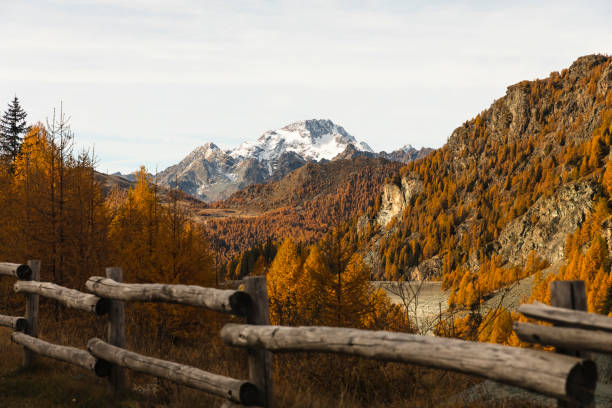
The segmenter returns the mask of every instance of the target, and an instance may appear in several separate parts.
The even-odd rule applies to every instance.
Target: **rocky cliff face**
[[[584,140],[590,137],[599,120],[601,110],[606,107],[593,95],[606,95],[612,88],[612,65],[608,64],[596,82],[586,84],[585,80],[595,67],[607,65],[608,57],[601,55],[588,55],[577,59],[564,73],[563,80],[559,80],[561,73],[552,72],[553,88],[545,92],[533,91],[533,82],[525,81],[509,86],[505,96],[495,101],[490,108],[481,113],[480,122],[486,123],[489,139],[493,143],[508,143],[532,135],[542,135],[547,132],[548,121],[553,120],[563,127],[567,133],[568,138]],[[476,160],[480,158],[470,150],[470,130],[475,124],[473,120],[454,130],[447,143],[448,148],[458,160],[454,161],[456,170],[461,171],[468,167],[469,159]]]
[[[599,186],[591,180],[586,180],[561,186],[553,196],[541,198],[524,214],[509,223],[502,231],[496,244],[497,251],[502,255],[503,259],[515,265],[522,265],[531,250],[535,251],[538,256],[543,258],[552,264],[563,259],[565,242],[567,235],[573,232],[580,226],[592,209],[594,196],[598,192]]]
[[[392,219],[402,214],[405,208],[410,205],[411,199],[421,192],[423,188],[423,182],[415,175],[400,177],[399,185],[395,183],[385,184],[382,189],[381,204],[380,210],[376,217],[376,223],[384,228]]]

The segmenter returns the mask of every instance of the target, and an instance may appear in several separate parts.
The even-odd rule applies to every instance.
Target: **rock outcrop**
[[[386,184],[382,188],[381,205],[380,210],[376,218],[377,224],[383,227],[387,225],[393,218],[401,214],[410,204],[412,199],[423,190],[423,185],[421,180],[415,175],[409,175],[401,178],[398,182]]]
[[[609,253],[612,254],[612,216],[603,220],[601,224],[601,229],[602,235],[606,241]]]
[[[413,280],[439,280],[442,276],[442,268],[443,264],[441,259],[438,257],[434,257],[423,261],[410,272],[410,278]]]
[[[561,186],[552,196],[539,199],[526,213],[510,222],[500,233],[497,243],[498,251],[505,260],[515,265],[522,265],[527,257],[530,251],[534,250],[538,256],[542,257],[552,264],[562,259],[564,255],[564,246],[567,235],[573,232],[580,226],[592,209],[594,197],[598,190],[598,185],[590,180],[586,180]]]

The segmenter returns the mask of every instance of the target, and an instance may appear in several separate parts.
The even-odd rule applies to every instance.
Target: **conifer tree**
[[[267,275],[267,285],[270,298],[270,316],[273,323],[283,325],[300,323],[298,317],[300,313],[299,306],[300,294],[301,290],[299,285],[302,272],[302,262],[297,245],[287,237],[279,248],[276,256],[272,262]]]
[[[7,111],[5,111],[0,121],[0,152],[5,159],[10,162],[14,162],[19,152],[23,140],[23,136],[27,130],[26,121],[27,114],[20,106],[18,98],[15,96],[12,102],[9,103]]]

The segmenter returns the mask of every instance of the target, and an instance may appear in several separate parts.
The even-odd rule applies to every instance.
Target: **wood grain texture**
[[[260,391],[260,400],[258,404],[267,408],[271,408],[274,406],[273,399],[272,354],[265,349],[251,348],[248,352],[249,380],[257,386]],[[247,323],[253,325],[261,325],[265,326],[270,324],[269,315],[269,303],[266,280],[264,276],[245,277],[244,282],[245,293],[248,293],[252,300],[252,307],[248,309],[247,318]]]
[[[28,327],[27,320],[23,317],[17,317],[2,315],[0,315],[0,326],[8,327],[20,332],[24,332]]]
[[[523,341],[532,343],[578,350],[592,351],[612,354],[612,333],[601,331],[562,327],[552,327],[529,323],[515,322],[513,328],[519,338]]]
[[[32,276],[32,272],[31,268],[27,265],[18,264],[12,263],[0,263],[0,275],[11,276],[16,278],[20,280],[30,280]]]
[[[15,283],[14,288],[15,292],[34,294],[53,299],[68,307],[95,313],[100,316],[108,313],[110,305],[109,301],[94,295],[81,292],[77,290],[63,287],[49,282],[27,281],[20,281]]]
[[[134,284],[120,283],[108,278],[94,276],[89,278],[86,284],[87,289],[96,295],[106,298],[127,301],[165,302],[182,304],[203,307],[220,312],[231,313],[241,316],[245,316],[251,303],[250,297],[242,291],[208,288],[191,285],[147,284]]]
[[[58,345],[41,340],[23,333],[13,332],[10,339],[15,343],[23,346],[32,352],[76,365],[95,372],[96,364],[96,358],[86,351],[77,348]]]
[[[39,294],[27,293],[26,298],[25,311],[24,316],[27,321],[27,325],[25,333],[33,337],[38,337],[38,322],[39,300]],[[29,260],[28,265],[32,272],[30,277],[36,281],[40,280],[41,260]],[[24,368],[28,368],[32,366],[34,362],[34,355],[28,348],[24,347],[23,366]]]
[[[108,328],[108,342],[112,345],[117,347],[124,348],[126,343],[125,332],[125,308],[124,301],[118,300],[110,300],[110,304]],[[124,367],[112,365],[109,378],[113,392],[116,394],[122,393],[126,387],[126,373]],[[110,267],[105,270],[107,278],[111,279],[117,282],[122,282],[123,278],[123,273],[121,267]]]
[[[567,281],[555,280],[550,283],[550,293],[551,305],[555,307],[575,310],[587,312],[587,299],[585,282],[581,280],[571,280]],[[563,347],[555,347],[557,353],[582,358],[589,358],[588,353],[582,350]],[[557,402],[557,408],[594,408],[594,402],[587,404],[583,404],[559,399]],[[564,324],[555,322],[555,326],[567,326]]]
[[[540,303],[523,304],[519,307],[518,311],[527,317],[568,327],[574,327],[589,330],[599,330],[608,332],[612,332],[612,318],[602,315],[580,311],[545,305]]]
[[[245,405],[251,405],[257,402],[258,392],[256,385],[247,382],[211,373],[189,366],[150,357],[145,356],[113,346],[99,339],[95,338],[88,341],[88,349],[94,356],[114,364],[157,377],[170,380],[196,389],[208,392]]]
[[[301,351],[311,351],[347,354],[388,361],[396,361],[455,371],[479,376],[503,383],[513,385],[553,397],[586,403],[592,402],[597,374],[595,364],[588,360],[546,352],[485,343],[470,342],[464,340],[379,331],[371,331],[345,328],[311,327],[256,326],[236,324],[227,324],[222,329],[221,336],[227,345],[243,347],[258,347],[278,352]]]

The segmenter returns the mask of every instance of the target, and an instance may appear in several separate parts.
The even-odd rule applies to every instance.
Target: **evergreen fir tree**
[[[5,112],[0,120],[0,153],[5,158],[11,162],[14,162],[19,152],[23,140],[23,136],[27,130],[26,119],[27,114],[20,106],[18,98],[15,96],[14,100],[9,103],[7,112]]]

